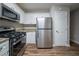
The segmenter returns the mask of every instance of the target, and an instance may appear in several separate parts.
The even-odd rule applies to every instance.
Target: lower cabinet
[[[9,41],[7,40],[8,41],[1,42],[0,45],[0,56],[9,56]]]

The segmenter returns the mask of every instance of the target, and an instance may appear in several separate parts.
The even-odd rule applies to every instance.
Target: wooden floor
[[[28,44],[24,53],[23,56],[79,56],[79,45],[72,43],[70,48],[66,47],[54,47],[51,49],[40,49],[36,48],[36,45],[34,44]]]

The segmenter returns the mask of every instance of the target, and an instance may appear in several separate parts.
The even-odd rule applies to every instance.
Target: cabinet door
[[[2,42],[4,43],[0,44],[0,55],[3,56],[1,55],[6,56],[5,54],[10,55],[9,54],[9,41],[5,41],[7,42]],[[7,53],[8,50],[8,54]]]

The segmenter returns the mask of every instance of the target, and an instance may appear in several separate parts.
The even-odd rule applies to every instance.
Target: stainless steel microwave
[[[19,14],[12,9],[2,3],[0,3],[0,18],[1,18],[13,21],[19,21],[20,19],[20,14]]]

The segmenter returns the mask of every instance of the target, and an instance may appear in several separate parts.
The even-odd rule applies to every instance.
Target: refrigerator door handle
[[[39,37],[39,32],[37,32],[37,40]]]

